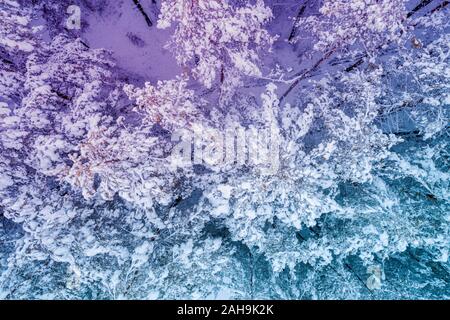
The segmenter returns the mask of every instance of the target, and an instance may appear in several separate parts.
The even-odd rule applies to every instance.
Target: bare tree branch
[[[151,27],[153,26],[153,24],[150,18],[145,11],[141,4],[139,0],[133,0],[134,3],[138,9],[144,17],[145,20],[148,26]]]
[[[308,0],[306,0],[304,4],[301,6],[295,19],[294,22],[293,26],[288,39],[288,42],[291,43],[296,34],[298,26],[298,23],[301,17],[305,11]]]
[[[418,11],[420,10],[432,2],[434,0],[422,0],[420,3],[407,14],[407,18],[409,18],[413,15]]]
[[[325,61],[334,53],[336,49],[332,49],[326,53],[320,60],[316,62],[314,66],[300,75],[290,86],[286,92],[280,97],[280,104],[289,94],[300,82],[306,78],[310,77],[312,73],[318,69],[321,64]]]

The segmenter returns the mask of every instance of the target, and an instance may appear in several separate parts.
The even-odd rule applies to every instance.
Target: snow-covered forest
[[[449,1],[439,0],[0,0],[0,299],[450,299],[450,132]]]

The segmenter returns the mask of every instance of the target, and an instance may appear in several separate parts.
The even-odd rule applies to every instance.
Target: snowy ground
[[[103,11],[89,12],[86,18],[88,26],[84,31],[83,36],[92,48],[103,48],[111,51],[118,64],[118,66],[131,75],[144,80],[152,82],[171,79],[182,72],[181,71],[171,53],[163,47],[174,30],[161,30],[156,28],[156,23],[151,27],[148,26],[143,16],[139,11],[131,0],[119,0],[113,1]],[[155,11],[154,6],[150,1],[142,2],[144,9],[155,20]]]

